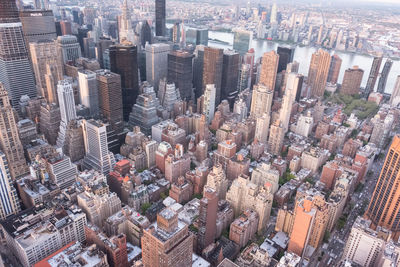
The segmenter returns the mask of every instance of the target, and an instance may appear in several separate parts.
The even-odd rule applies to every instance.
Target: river
[[[357,64],[364,71],[363,81],[361,86],[365,88],[373,59],[373,57],[354,53],[340,52],[336,52],[342,60],[342,64],[339,77],[339,81],[341,84],[345,70]],[[296,46],[294,57],[294,60],[299,62],[299,73],[307,76],[312,54],[317,50],[317,48],[309,47]],[[209,31],[209,38],[223,41],[230,44],[223,44],[209,40],[209,46],[221,48],[232,48],[233,42],[233,34],[225,32]],[[250,47],[254,48],[256,57],[257,58],[261,57],[263,53],[273,50],[276,50],[279,45],[285,46],[284,44],[280,44],[272,41],[262,40],[252,40]],[[385,92],[391,93],[394,87],[398,75],[400,75],[400,60],[393,60],[393,64],[386,85]],[[381,65],[381,69],[382,71],[386,59],[385,57]],[[377,87],[379,78],[375,86]],[[331,54],[335,53],[333,50]]]

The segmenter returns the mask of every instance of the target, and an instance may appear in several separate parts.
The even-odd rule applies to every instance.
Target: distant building
[[[354,66],[353,68],[350,68],[346,70],[344,76],[341,89],[340,91],[342,94],[351,95],[358,95],[360,91],[361,84],[364,72],[363,70],[358,68],[358,66]]]

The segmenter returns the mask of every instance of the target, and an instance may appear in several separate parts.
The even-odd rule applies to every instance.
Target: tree
[[[151,207],[151,204],[149,203],[143,203],[141,207],[142,214],[145,214],[147,210]]]

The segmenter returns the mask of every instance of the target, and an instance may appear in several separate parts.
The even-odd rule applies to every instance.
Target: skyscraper
[[[123,44],[116,45],[109,47],[110,55],[110,59],[111,71],[120,75],[121,77],[122,96],[123,106],[123,117],[125,121],[129,121],[129,115],[139,93],[139,84],[137,54],[137,47],[128,42]]]
[[[391,59],[387,59],[384,65],[383,69],[381,73],[381,76],[379,80],[377,91],[378,92],[383,94],[385,92],[387,80],[389,75],[389,73],[393,64],[393,62]]]
[[[193,95],[193,69],[192,65],[194,55],[188,52],[182,51],[171,51],[168,55],[168,82],[173,82],[180,91],[180,95],[183,100],[191,100]]]
[[[57,37],[55,23],[53,14],[53,10],[24,10],[19,13],[22,24],[23,32],[27,45],[32,42],[36,42],[40,40],[55,40]]]
[[[106,175],[110,172],[115,164],[114,156],[108,149],[107,135],[106,126],[108,125],[101,123],[103,122],[90,119],[92,120],[83,120],[83,126],[85,147],[86,155],[83,161],[83,166],[88,169],[94,169]]]
[[[232,107],[238,92],[237,88],[238,82],[239,69],[240,57],[239,53],[229,50],[225,50],[223,54],[223,66],[222,70],[221,93],[221,100],[225,100],[225,99],[229,101],[231,107]]]
[[[248,51],[250,47],[250,43],[252,39],[253,33],[253,32],[245,30],[240,29],[236,29],[234,30],[234,34],[233,49],[236,51],[241,55],[244,55]]]
[[[18,130],[12,107],[11,107],[7,92],[5,87],[0,82],[0,148],[5,155],[7,159],[11,177],[15,180],[18,177],[28,172],[28,167],[27,167],[24,155],[23,147],[19,138]]]
[[[201,254],[204,248],[213,243],[216,236],[216,223],[218,207],[218,197],[217,193],[213,189],[209,187],[204,187],[203,197],[200,201],[199,215],[198,219],[199,221],[198,228],[199,230],[198,235],[197,246],[198,254],[202,255]]]
[[[30,43],[30,52],[32,63],[33,68],[35,75],[38,91],[46,99],[48,103],[58,103],[56,88],[57,82],[63,79],[63,62],[61,56],[58,52],[55,42],[51,40],[42,40],[40,41]]]
[[[377,182],[369,205],[364,216],[365,217],[372,221],[371,227],[374,228],[381,226],[386,228],[392,231],[394,236],[393,239],[397,239],[400,234],[400,206],[397,204],[400,200],[400,188],[397,186],[400,181],[400,173],[397,171],[400,166],[400,135],[395,135],[388,152],[379,177]]]
[[[278,70],[276,71],[279,73],[284,70],[286,70],[288,64],[292,62],[293,62],[294,52],[295,52],[295,48],[282,47],[278,47],[277,49],[277,53],[279,56]]]
[[[328,77],[329,70],[331,61],[330,53],[320,48],[317,52],[313,53],[310,64],[307,82],[309,89],[309,94],[314,97],[323,97],[325,89]]]
[[[390,104],[393,106],[397,106],[400,102],[400,75],[398,75],[396,81],[395,85],[392,92],[390,99]]]
[[[370,73],[368,78],[367,83],[365,90],[366,94],[368,95],[372,92],[374,91],[375,86],[379,73],[381,65],[383,59],[380,55],[380,57],[374,57]]]
[[[0,200],[0,219],[3,220],[10,216],[19,212],[20,208],[17,192],[15,188],[12,183],[12,179],[10,174],[10,170],[7,159],[4,153],[0,150],[0,188],[2,196]]]
[[[99,98],[96,74],[95,72],[88,70],[78,70],[78,77],[80,93],[80,100],[81,104],[89,108],[90,116],[96,117],[99,113]]]
[[[351,95],[355,95],[359,94],[364,71],[357,66],[353,66],[353,68],[350,68],[346,70],[344,76],[341,89],[340,92],[343,94]]]
[[[272,24],[276,24],[277,22],[277,5],[275,2],[272,6],[271,10],[270,23]]]
[[[170,45],[161,43],[158,43],[149,45],[151,44],[146,45],[146,81],[150,83],[154,87],[156,94],[158,91],[159,83],[161,79],[166,78],[168,74],[168,55],[171,49]]]
[[[68,62],[73,62],[80,57],[81,57],[81,50],[77,37],[72,35],[64,35],[58,37],[57,40],[58,53],[62,55],[63,61],[64,64]]]
[[[333,84],[336,84],[338,81],[338,79],[342,62],[342,59],[336,54],[334,54],[331,58],[331,62],[328,74],[328,79],[327,81]]]
[[[195,75],[193,75],[193,83],[195,90],[195,97],[196,99],[200,97],[203,93],[203,80],[204,60],[204,46],[202,45],[197,45],[194,54],[195,56],[193,62],[193,73],[195,73]]]
[[[214,117],[216,102],[215,104],[216,98],[216,89],[214,84],[208,84],[207,83],[206,88],[204,91],[204,97],[203,114],[205,114],[207,119],[207,122],[210,123]]]
[[[57,85],[57,91],[61,116],[60,129],[57,140],[57,146],[61,148],[64,146],[65,137],[66,133],[67,126],[69,122],[77,118],[76,111],[75,107],[74,94],[71,82],[65,79],[60,81]]]
[[[271,110],[272,103],[273,97],[273,91],[269,90],[269,88],[263,85],[254,85],[251,104],[250,113],[250,115],[254,117],[255,118],[260,117],[265,113],[269,114]]]
[[[209,84],[214,84],[216,91],[216,97],[215,104],[217,107],[221,101],[221,87],[222,77],[223,55],[223,49],[209,47],[205,47],[204,50],[203,78],[203,88]]]
[[[276,155],[280,155],[282,151],[282,148],[284,139],[285,131],[282,123],[278,118],[270,127],[270,133],[268,141],[268,150],[271,154]]]
[[[154,0],[156,1],[155,4],[156,26],[156,30],[155,32],[156,36],[165,36],[166,34],[166,0]]]
[[[278,67],[279,60],[279,56],[275,51],[265,52],[262,58],[261,69],[260,78],[259,83],[260,83],[268,88],[268,90],[274,91]]]
[[[37,94],[37,91],[35,85],[33,72],[29,60],[27,47],[23,35],[22,24],[20,21],[16,1],[12,0],[5,0],[0,2],[0,81],[8,92],[10,97],[11,103],[13,107],[19,110],[19,101],[22,95],[27,95],[33,99]]]
[[[300,75],[296,73],[289,73],[287,79],[284,97],[283,98],[282,105],[280,111],[279,117],[282,122],[285,134],[288,131],[291,112],[292,110],[292,106],[295,101],[297,93],[297,91],[302,82],[302,75]]]
[[[135,34],[135,33],[132,27],[131,15],[130,10],[128,6],[128,2],[129,1],[125,0],[124,1],[122,9],[122,15],[120,19],[119,32],[119,39],[121,44],[124,40],[126,41],[133,42],[134,42]]]

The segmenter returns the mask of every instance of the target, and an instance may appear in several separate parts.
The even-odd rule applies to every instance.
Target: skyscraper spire
[[[130,10],[128,6],[128,1],[124,0],[123,7],[122,5],[122,10],[121,23],[119,31],[119,39],[121,43],[124,39],[125,40],[132,42],[134,41],[134,37],[135,37],[134,31],[132,27],[131,16]]]

